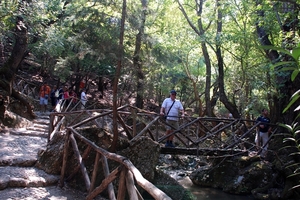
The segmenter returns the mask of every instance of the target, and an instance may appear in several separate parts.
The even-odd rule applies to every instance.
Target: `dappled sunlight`
[[[24,188],[20,188],[12,190],[13,189],[8,189],[6,192],[9,197],[8,199],[12,199],[11,200],[15,199],[30,200],[34,199],[61,200],[80,200],[84,199],[84,196],[80,193],[82,192],[76,192],[72,190],[66,189],[62,189],[58,187],[54,186],[49,186],[51,187],[41,187],[27,188],[29,187]],[[2,197],[1,193],[4,191],[0,191],[0,194]]]
[[[46,140],[45,138],[35,137],[28,138],[24,136],[19,135],[1,134],[0,137],[1,142],[0,145],[1,150],[0,152],[0,156],[3,160],[12,159],[16,159],[16,158],[20,159],[24,159],[29,156],[30,157],[35,157],[37,156],[37,152],[42,148],[42,146],[46,145]]]

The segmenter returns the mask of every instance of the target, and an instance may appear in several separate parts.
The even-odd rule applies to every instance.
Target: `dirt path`
[[[19,129],[10,129],[0,133],[0,200],[67,200],[80,200],[85,199],[86,194],[67,187],[62,188],[58,187],[59,176],[48,174],[41,170],[34,167],[38,157],[38,153],[46,148],[49,119],[48,115],[38,113],[38,119],[36,119],[33,126]]]

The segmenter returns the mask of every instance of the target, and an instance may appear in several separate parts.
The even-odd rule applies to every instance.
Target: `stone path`
[[[33,126],[25,128],[7,130],[6,132],[0,133],[0,199],[3,200],[46,200],[63,200],[67,199],[72,200],[77,200],[85,199],[85,194],[67,187],[63,188],[58,187],[59,176],[48,174],[41,170],[34,167],[34,165],[37,161],[38,153],[46,148],[48,131],[49,116],[39,114],[37,119],[34,121]]]

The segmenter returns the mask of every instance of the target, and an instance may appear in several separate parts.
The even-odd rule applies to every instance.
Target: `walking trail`
[[[3,200],[50,200],[80,200],[85,199],[85,194],[67,187],[62,188],[58,187],[59,175],[55,175],[47,174],[42,170],[34,167],[38,157],[38,153],[46,148],[49,123],[49,115],[37,113],[38,118],[34,121],[33,126],[25,128],[11,129],[4,131],[0,133],[0,199]]]

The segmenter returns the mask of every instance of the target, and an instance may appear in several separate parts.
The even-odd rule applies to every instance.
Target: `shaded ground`
[[[8,188],[4,190],[1,190],[0,193],[1,199],[10,200],[34,200],[32,199],[39,200],[81,200],[85,199],[85,195],[81,192],[70,189],[63,188],[63,189],[56,186],[49,186],[45,187],[36,187],[14,188]]]
[[[80,200],[85,199],[86,194],[72,189],[66,186],[63,188],[58,187],[59,176],[48,174],[41,170],[34,167],[34,165],[37,161],[38,153],[46,148],[47,140],[46,136],[49,120],[48,116],[44,115],[38,115],[39,117],[34,126],[17,129],[10,129],[2,130],[0,134],[0,199],[3,200],[47,200]],[[96,199],[104,199],[100,197]]]

